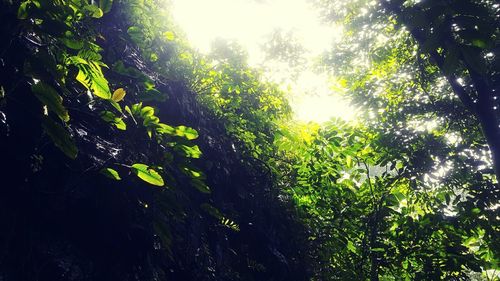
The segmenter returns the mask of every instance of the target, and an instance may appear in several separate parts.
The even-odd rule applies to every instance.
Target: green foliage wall
[[[210,57],[193,51],[169,17],[169,5],[163,1],[3,0],[0,5],[0,174],[0,280],[470,280],[472,275],[498,269],[498,192],[495,159],[496,140],[487,130],[499,118],[466,103],[464,97],[485,104],[484,93],[478,85],[487,80],[489,95],[497,88],[497,60],[489,60],[485,54],[498,51],[497,7],[490,1],[454,1],[451,8],[440,2],[317,1],[330,20],[342,20],[346,28],[345,39],[324,56],[321,67],[328,70],[348,96],[364,113],[358,125],[335,120],[323,125],[293,123],[286,95],[273,83],[264,82],[258,70],[248,68],[244,50],[234,42],[218,41]],[[431,32],[444,26],[440,19],[450,17],[462,30]],[[455,77],[472,84],[457,90]],[[469,24],[478,24],[476,31],[471,31]]]
[[[244,127],[237,125],[244,118],[236,112],[237,106],[216,111],[215,98],[206,94],[206,101],[188,88],[197,79],[195,70],[201,59],[189,62],[184,58],[196,56],[169,25],[168,16],[157,1],[28,1],[1,1],[1,36],[0,57],[3,65],[1,79],[1,172],[2,178],[0,219],[2,223],[0,257],[1,279],[6,280],[284,280],[290,275],[305,280],[308,274],[303,262],[301,230],[284,203],[271,196],[272,178],[262,168],[262,163],[252,157],[253,138],[245,140],[242,133],[272,140],[271,122]],[[266,99],[265,91],[275,92],[273,87],[256,85],[253,94],[244,99]],[[239,84],[226,75],[220,77],[219,85]],[[266,114],[276,119],[281,112],[277,105],[276,112],[263,111],[261,120],[266,120]],[[246,100],[240,103],[249,115],[251,106]],[[298,230],[290,234],[289,228]]]

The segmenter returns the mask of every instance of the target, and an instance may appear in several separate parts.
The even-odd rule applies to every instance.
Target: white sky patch
[[[333,117],[338,117],[352,121],[355,117],[354,110],[336,93],[330,89],[328,78],[325,74],[317,74],[312,71],[313,60],[323,52],[329,50],[334,42],[340,38],[341,31],[339,27],[322,23],[318,12],[305,0],[171,0],[173,7],[173,18],[184,31],[190,43],[202,53],[208,54],[213,41],[218,38],[234,40],[248,50],[250,67],[264,67],[268,72],[264,75],[269,79],[280,83],[283,89],[291,89],[293,94],[289,101],[295,112],[297,120],[323,122]],[[288,72],[286,67],[275,65],[270,61],[266,61],[261,46],[272,32],[277,29],[292,31],[300,43],[307,50],[305,57],[307,61],[305,70],[299,73],[297,78],[291,78],[293,72]],[[282,79],[288,75],[289,79]]]

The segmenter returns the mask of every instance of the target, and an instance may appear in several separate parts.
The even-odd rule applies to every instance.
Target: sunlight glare
[[[339,40],[342,30],[338,26],[322,23],[318,12],[305,0],[171,0],[174,19],[184,31],[190,44],[206,55],[210,52],[212,42],[218,38],[236,41],[245,48],[249,55],[248,62],[251,67],[257,67],[267,70],[263,73],[267,79],[280,84],[282,89],[291,89],[293,93],[290,102],[295,112],[296,118],[303,121],[325,122],[332,117],[338,117],[348,120],[354,120],[353,111],[344,100],[339,98],[339,94],[332,91],[324,74],[318,74],[312,71],[314,60],[322,53],[330,49],[335,40]],[[278,62],[266,61],[262,47],[267,37],[276,29],[293,32],[306,52],[306,65],[296,78],[292,78],[292,70]]]

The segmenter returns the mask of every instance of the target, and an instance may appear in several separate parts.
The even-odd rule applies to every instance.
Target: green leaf
[[[132,111],[133,115],[137,115],[140,116],[142,108],[142,102],[138,102],[140,103],[133,104],[131,108],[131,113]]]
[[[84,10],[87,15],[94,18],[101,18],[104,14],[103,10],[101,10],[98,6],[92,5],[89,5],[85,6],[83,10]]]
[[[346,167],[348,168],[352,168],[354,163],[351,156],[348,155],[346,158]]]
[[[131,166],[131,167],[133,171],[139,178],[148,183],[157,186],[164,186],[164,182],[163,179],[160,174],[153,169],[149,167],[150,166],[144,164],[136,163]]]
[[[488,46],[486,42],[480,39],[475,39],[473,40],[472,41],[472,45],[479,48],[483,49],[487,47]]]
[[[113,0],[100,0],[99,3],[99,7],[104,13],[108,13],[111,9],[112,8]]]
[[[140,116],[144,118],[149,117],[154,115],[154,108],[149,106],[146,106],[142,108],[140,112]]]
[[[115,120],[114,126],[115,125],[117,129],[122,130],[126,130],[127,127],[125,122],[120,118],[116,119],[118,120]]]
[[[109,99],[111,96],[110,90],[108,85],[108,81],[103,77],[105,76],[97,76],[92,80],[93,84],[92,82],[91,88],[93,89],[93,93],[97,96],[104,99]]]
[[[385,249],[381,248],[372,248],[371,251],[374,252],[385,252]]]
[[[177,144],[176,146],[175,144],[174,150],[179,153],[186,157],[193,158],[201,158],[199,157],[203,154],[197,145],[191,146],[186,145],[182,144]]]
[[[112,106],[118,111],[121,113],[123,113],[123,111],[119,104],[111,99],[109,101]]]
[[[155,116],[148,116],[144,118],[143,124],[146,128],[147,127],[151,125],[158,125],[159,123],[159,118]]]
[[[62,104],[63,99],[62,98],[53,87],[49,85],[42,82],[39,82],[31,86],[32,91],[35,95],[43,104],[47,106],[48,109],[56,114],[63,122],[68,122],[70,119],[67,109]]]
[[[78,150],[67,130],[59,124],[55,122],[48,116],[42,116],[42,126],[44,130],[49,136],[52,140],[55,145],[65,154],[72,159],[77,158]]]
[[[155,86],[154,81],[147,79],[149,80],[144,81],[143,84],[146,89],[146,90],[150,90],[155,88]]]
[[[91,82],[87,84],[87,78],[81,70],[77,75],[76,79],[88,88],[92,89],[93,94],[103,99],[110,99],[111,95],[109,88],[107,84],[107,81],[103,78],[96,77],[96,78],[89,81]]]
[[[69,63],[76,66],[79,70],[76,79],[78,81],[89,90],[92,90],[93,94],[103,99],[109,100],[112,96],[109,88],[108,83],[102,72],[100,65],[105,65],[101,62],[95,61],[89,61],[79,56],[73,56],[69,58]]]
[[[193,179],[196,179],[201,180],[206,179],[206,177],[203,172],[193,166],[187,165],[181,164],[183,165],[179,165],[179,167],[184,173],[185,174]]]
[[[176,131],[175,131],[178,136],[184,137],[189,140],[193,140],[197,138],[198,138],[198,132],[194,129],[189,127],[183,126],[178,126],[177,128],[176,126]]]
[[[117,119],[117,116],[112,112],[108,111],[105,111],[101,112],[101,117],[104,121],[112,123],[112,121],[113,123],[116,117]]]
[[[122,118],[116,116],[113,112],[107,111],[102,111],[101,114],[101,118],[105,121],[114,125],[119,129],[122,130],[126,130],[126,124],[122,119]]]
[[[28,17],[28,13],[27,8],[28,10],[28,6],[30,3],[30,1],[25,1],[19,6],[17,14],[18,19],[27,19]]]
[[[404,260],[402,263],[402,268],[406,270],[408,269],[408,263],[409,265],[408,260]]]
[[[162,134],[176,135],[175,134],[175,128],[166,124],[162,123],[157,124],[159,125],[157,129],[157,133]]]
[[[157,54],[155,53],[151,53],[149,58],[151,62],[155,62],[158,61],[159,58]]]
[[[354,244],[353,245],[352,241],[348,241],[347,244],[347,249],[353,253],[356,253],[356,248]]]
[[[121,180],[121,179],[117,171],[111,168],[105,168],[100,171],[101,175],[102,174],[109,178],[116,180]]]
[[[231,229],[235,231],[239,231],[240,229],[237,223],[230,219],[225,217],[222,217],[221,219],[221,223],[222,225]]]
[[[171,41],[175,40],[175,34],[171,31],[167,31],[162,35],[164,35],[166,40]]]
[[[125,110],[132,118],[133,116],[133,115],[132,111],[128,105],[125,106]]]
[[[397,170],[399,170],[403,168],[404,167],[402,162],[398,161],[395,166]]]

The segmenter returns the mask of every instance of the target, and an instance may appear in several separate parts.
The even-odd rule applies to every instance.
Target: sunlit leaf
[[[198,132],[194,129],[189,127],[183,126],[178,126],[175,131],[178,136],[184,137],[189,140],[193,140],[197,138],[198,138]]]
[[[141,179],[150,184],[157,186],[164,186],[164,181],[160,174],[153,169],[149,167],[150,166],[144,164],[136,163],[131,166],[132,169],[135,174]]]
[[[146,106],[142,108],[141,107],[140,116],[144,118],[151,116],[155,115],[154,114],[154,108],[149,106]]]
[[[76,79],[78,81],[89,90],[92,90],[93,94],[103,99],[109,100],[112,97],[108,84],[108,82],[105,78],[102,72],[100,65],[105,65],[94,61],[88,61],[81,57],[77,56],[73,56],[68,59],[70,63],[76,66],[79,70]]]
[[[147,116],[144,118],[143,125],[146,127],[153,125],[159,124],[159,118],[155,116]]]
[[[222,225],[227,227],[235,231],[239,231],[240,229],[237,223],[228,218],[223,217],[222,219],[221,217],[221,223]]]
[[[166,124],[160,123],[158,129],[157,127],[157,132],[161,134],[165,134],[174,135],[175,133],[175,128]]]
[[[115,125],[117,129],[122,130],[126,130],[127,128],[126,124],[121,118],[117,118],[119,119],[116,119],[114,125]]]
[[[171,31],[167,31],[163,33],[165,34],[164,35],[166,39],[166,40],[171,41],[173,41],[175,38],[175,34]]]
[[[155,53],[151,53],[149,58],[151,62],[155,62],[158,61],[159,58],[157,54]]]
[[[127,104],[124,108],[127,113],[131,116],[133,116],[133,115],[132,111],[128,105]]]
[[[401,169],[403,168],[403,163],[399,161],[395,163],[397,164],[395,165],[396,169],[400,170]]]
[[[346,167],[348,168],[352,168],[353,166],[353,162],[352,157],[348,155],[346,158]]]
[[[353,253],[356,253],[356,248],[352,242],[353,241],[348,241],[347,244],[347,249]]]

